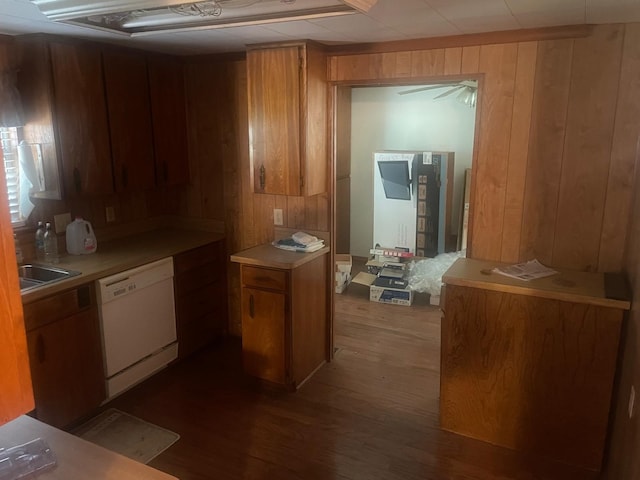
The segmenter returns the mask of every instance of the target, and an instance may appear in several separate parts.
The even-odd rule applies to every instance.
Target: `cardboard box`
[[[384,287],[373,285],[370,288],[370,301],[408,306],[412,305],[414,292],[406,288],[401,289],[389,287]]]
[[[412,304],[414,296],[414,292],[407,287],[399,288],[383,285],[376,285],[376,281],[380,280],[376,275],[368,273],[362,272],[353,278],[352,282],[368,286],[370,290],[369,299],[374,302],[385,303],[408,306]]]
[[[339,294],[343,292],[351,281],[352,257],[348,254],[335,254],[335,292]]]

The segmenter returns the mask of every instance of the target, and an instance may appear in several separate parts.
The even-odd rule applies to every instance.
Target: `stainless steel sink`
[[[25,264],[18,267],[18,271],[19,275],[21,292],[33,288],[75,276],[80,274],[80,272],[64,269],[47,265],[31,264]]]

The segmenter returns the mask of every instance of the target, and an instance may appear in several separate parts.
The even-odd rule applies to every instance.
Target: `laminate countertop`
[[[606,275],[602,273],[583,272],[552,268],[558,272],[550,276],[528,281],[516,279],[494,272],[493,268],[510,265],[505,263],[461,258],[456,261],[445,273],[442,278],[444,284],[454,285],[545,298],[628,310],[630,306],[629,294],[626,290],[626,284],[622,275],[613,275],[607,277],[611,282],[611,287],[607,287]]]
[[[291,270],[326,254],[330,251],[328,246],[314,252],[308,253],[283,250],[270,244],[264,244],[250,248],[234,254],[230,256],[231,262],[262,267]]]
[[[45,440],[55,455],[57,462],[56,466],[41,472],[34,478],[41,480],[177,480],[175,477],[160,471],[50,426],[28,416],[24,415],[0,427],[0,448],[6,448],[26,443],[39,438]]]
[[[187,251],[224,238],[224,234],[193,230],[163,228],[101,243],[98,238],[98,248],[95,253],[84,255],[63,255],[58,263],[52,266],[80,272],[79,275],[27,290],[22,293],[22,302],[25,304],[61,291],[142,265]]]

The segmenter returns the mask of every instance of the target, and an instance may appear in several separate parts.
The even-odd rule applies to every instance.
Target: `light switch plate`
[[[71,216],[69,212],[57,215],[54,216],[54,222],[55,232],[58,234],[64,233],[68,224],[71,223]]]
[[[274,225],[278,226],[282,226],[283,224],[283,210],[281,209],[274,209],[273,211]]]

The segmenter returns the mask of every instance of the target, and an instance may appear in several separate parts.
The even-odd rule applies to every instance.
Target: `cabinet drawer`
[[[175,292],[177,297],[189,294],[189,293],[202,288],[213,283],[226,282],[226,274],[225,265],[221,265],[217,263],[209,263],[193,269],[185,273],[175,276]]]
[[[195,268],[212,263],[220,269],[226,262],[223,251],[224,241],[217,241],[179,254],[174,257],[174,272],[176,276]]]
[[[286,292],[288,275],[286,271],[256,267],[246,265],[242,265],[242,283],[246,286],[282,291]]]
[[[25,327],[27,331],[70,316],[85,309],[96,305],[95,296],[95,292],[93,284],[86,284],[24,305],[24,315]]]

